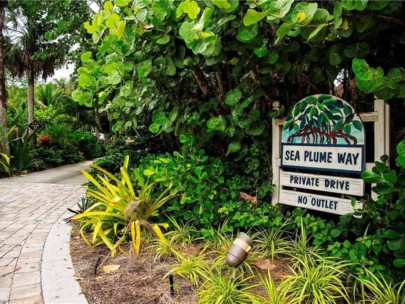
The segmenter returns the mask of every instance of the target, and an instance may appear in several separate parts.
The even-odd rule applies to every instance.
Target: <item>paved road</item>
[[[26,176],[1,179],[0,184],[0,303],[27,303],[31,304],[40,303],[86,303],[78,284],[73,278],[73,271],[69,251],[70,226],[63,223],[63,218],[67,216],[66,208],[74,206],[84,194],[84,189],[80,186],[85,180],[79,171],[87,169],[91,161],[30,174]]]

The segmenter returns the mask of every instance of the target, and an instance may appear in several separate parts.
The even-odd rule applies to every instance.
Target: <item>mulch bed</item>
[[[175,295],[171,297],[170,292],[169,279],[164,277],[176,262],[175,259],[167,259],[160,261],[154,261],[154,254],[150,252],[146,252],[135,256],[119,254],[114,258],[109,257],[109,250],[101,246],[91,250],[83,241],[80,235],[74,229],[72,233],[70,248],[77,281],[80,283],[81,288],[89,303],[118,303],[122,304],[126,303],[153,304],[192,304],[198,302],[198,298],[197,291],[191,282],[178,276],[174,276],[174,283]],[[270,265],[268,260],[260,260],[255,263],[258,271],[266,274],[269,268],[275,281],[279,282],[283,276],[289,273],[287,261],[283,260],[276,260]],[[102,265],[120,265],[119,269],[113,272],[104,273]],[[258,293],[263,293],[263,291],[256,288]]]

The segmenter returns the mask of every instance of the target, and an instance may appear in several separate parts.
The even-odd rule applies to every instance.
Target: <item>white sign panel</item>
[[[282,153],[281,166],[285,167],[307,169],[325,171],[343,172],[352,173],[361,173],[364,169],[364,146],[336,146],[318,145],[286,144],[282,144]]]
[[[351,204],[351,200],[338,198],[327,196],[322,195],[310,194],[302,192],[291,191],[282,189],[280,192],[280,201],[284,204],[296,207],[300,207],[319,211],[337,214],[341,215],[349,213],[353,213],[355,211]],[[356,209],[362,209],[364,204],[357,202],[356,205]]]
[[[287,172],[281,169],[280,176],[280,180],[281,186],[285,186],[306,189],[329,192],[330,193],[336,193],[349,195],[364,196],[364,181],[360,179],[341,177],[319,175],[303,173]]]

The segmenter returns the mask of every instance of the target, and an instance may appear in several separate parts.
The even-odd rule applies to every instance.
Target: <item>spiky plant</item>
[[[278,253],[288,256],[292,261],[295,268],[299,267],[302,262],[304,265],[308,265],[315,266],[316,262],[322,259],[319,247],[311,246],[310,243],[310,239],[307,235],[301,218],[301,226],[300,233],[296,235],[294,239],[290,241],[284,243],[282,247],[279,248]]]
[[[276,285],[269,271],[266,276],[260,276],[261,285],[264,290],[266,294],[266,297],[261,297],[259,298],[259,302],[256,303],[259,304],[283,304],[285,303],[282,298],[279,288]]]
[[[337,303],[350,303],[348,292],[346,287],[343,283],[347,276],[345,272],[348,265],[348,263],[340,261],[331,262],[330,260],[321,260],[314,264],[308,262],[308,261],[303,260],[299,262],[300,267],[296,268],[291,268],[291,274],[286,276],[280,284],[279,287],[281,297],[289,304],[323,304],[328,303],[332,304]]]
[[[208,303],[223,304],[248,304],[257,303],[258,297],[250,291],[253,288],[258,286],[248,282],[253,278],[249,277],[244,278],[242,275],[230,276],[223,275],[220,269],[214,269],[203,274],[204,282],[200,287],[198,292],[199,298],[199,303],[204,304]]]
[[[385,303],[394,304],[405,304],[405,279],[402,283],[394,284],[383,277],[379,277],[366,268],[364,278],[359,279],[360,282],[356,286],[354,290],[357,291],[360,289],[361,299],[360,303],[375,304]]]
[[[260,229],[254,236],[254,246],[256,251],[260,253],[264,257],[270,257],[272,261],[277,256],[284,252],[284,247],[287,247],[289,245],[287,239],[283,238],[284,231],[282,229],[278,230],[272,229]]]
[[[169,217],[169,219],[173,227],[173,230],[169,231],[167,234],[168,237],[172,238],[178,243],[183,246],[188,246],[192,243],[198,239],[193,237],[197,231],[196,231],[195,227],[191,226],[190,222],[186,222],[186,223],[180,221],[180,222],[176,221],[173,217]]]
[[[208,265],[205,259],[207,257],[203,254],[198,256],[186,256],[181,254],[177,256],[178,262],[179,263],[175,264],[171,270],[171,272],[188,279],[197,286],[201,283],[203,276],[209,269]]]
[[[163,259],[163,258],[174,257],[178,258],[180,256],[180,252],[177,245],[176,239],[172,238],[166,234],[164,239],[157,238],[152,241],[152,245],[147,248],[150,249],[155,253],[155,257],[154,260],[157,261]]]

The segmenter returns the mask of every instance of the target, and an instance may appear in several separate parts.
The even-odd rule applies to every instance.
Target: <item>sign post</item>
[[[361,197],[364,196],[364,183],[360,176],[365,168],[365,139],[363,123],[352,107],[345,101],[337,97],[326,94],[308,96],[296,104],[284,122],[281,133],[281,148],[279,152],[280,165],[277,171],[278,203],[341,215],[353,212],[362,208],[362,204],[355,199],[347,198],[346,195]],[[277,162],[277,154],[273,160]]]

